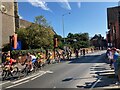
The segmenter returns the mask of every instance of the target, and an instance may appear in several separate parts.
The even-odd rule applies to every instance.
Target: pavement
[[[109,65],[107,60],[104,58],[104,62],[106,63],[99,63],[95,65],[90,68],[90,73],[87,74],[87,76],[91,77],[89,78],[85,78],[82,82],[84,83],[79,83],[81,84],[76,87],[81,88],[87,88],[85,89],[90,88],[90,90],[95,89],[100,89],[101,90],[106,89],[104,90],[111,89],[109,90],[114,89],[120,89],[120,85],[117,85],[116,82],[118,81],[115,77],[114,69],[111,69]]]
[[[40,71],[37,72],[25,78],[19,79],[21,80],[6,81],[1,83],[0,85],[4,88],[62,88],[73,88],[88,89],[92,90],[93,89],[119,89],[120,87],[120,86],[119,86],[115,84],[117,80],[114,77],[114,70],[111,70],[108,63],[106,62],[105,57],[104,59],[105,54],[102,54],[106,51],[101,51],[102,53],[98,52],[86,54],[88,55],[84,57],[78,57],[80,58],[70,61],[62,62],[58,64],[52,64],[47,66]]]

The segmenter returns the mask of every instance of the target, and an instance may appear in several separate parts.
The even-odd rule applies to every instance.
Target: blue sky
[[[107,8],[109,7],[113,7],[118,5],[118,3],[116,2],[80,2],[82,3],[74,2],[65,3],[53,2],[45,2],[41,4],[41,3],[24,2],[20,2],[18,3],[19,9],[19,14],[22,18],[23,19],[27,20],[31,22],[34,22],[34,18],[35,16],[44,15],[48,22],[54,29],[59,35],[63,36],[62,19],[62,15],[66,13],[71,12],[71,14],[65,15],[64,18],[64,25],[65,35],[66,37],[69,32],[72,33],[79,33],[88,32],[90,37],[94,36],[96,34],[102,34],[104,37],[107,30]]]

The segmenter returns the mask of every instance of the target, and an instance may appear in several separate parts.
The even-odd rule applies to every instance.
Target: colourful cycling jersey
[[[13,63],[16,63],[16,60],[12,59],[10,59],[9,63],[10,61],[10,65],[13,65]]]
[[[37,59],[34,55],[30,55],[32,62],[32,63],[36,63],[35,62]]]
[[[41,58],[42,56],[39,52],[36,56],[37,59]]]
[[[30,54],[31,60],[35,59],[37,58],[33,55],[31,55]]]

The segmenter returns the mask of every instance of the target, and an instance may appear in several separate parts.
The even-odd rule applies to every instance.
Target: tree
[[[84,48],[89,47],[89,34],[87,33],[74,33],[76,34],[69,33],[66,39],[67,43],[68,44],[73,48],[79,48],[77,49],[81,48]]]
[[[34,22],[39,25],[44,26],[48,25],[47,24],[47,21],[44,16],[40,15],[42,16],[36,16]]]
[[[54,35],[53,28],[47,24],[47,20],[43,17],[45,16],[38,16],[36,17],[35,18],[35,23],[31,24],[29,27],[25,28],[21,28],[18,30],[17,31],[18,37],[22,42],[23,46],[26,46],[22,48],[26,49],[30,48],[32,49],[39,48],[43,47],[45,49],[49,47],[49,48],[53,48],[53,37]]]

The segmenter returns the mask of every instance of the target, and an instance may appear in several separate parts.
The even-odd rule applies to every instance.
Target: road
[[[7,88],[90,88],[88,89],[94,88],[99,80],[100,79],[96,76],[95,71],[101,71],[105,68],[102,67],[106,65],[104,57],[105,57],[105,51],[100,51],[98,52],[92,53],[87,55],[83,57],[84,56],[77,58],[79,59],[73,59],[70,61],[64,61],[58,64],[52,64],[45,67],[40,71],[35,74],[32,75],[21,80],[13,81],[8,81],[2,84],[2,88],[4,89]],[[96,67],[100,67],[101,68],[96,68]],[[101,80],[101,77],[100,78]],[[94,82],[96,83],[93,83]]]

